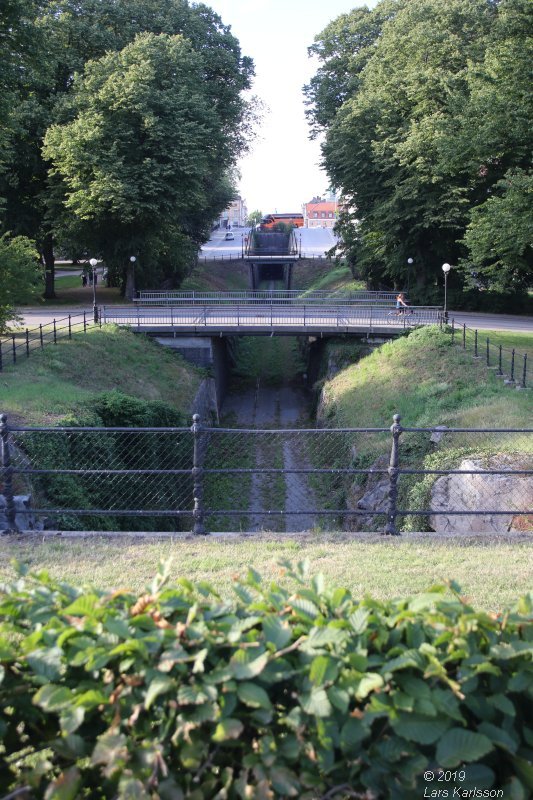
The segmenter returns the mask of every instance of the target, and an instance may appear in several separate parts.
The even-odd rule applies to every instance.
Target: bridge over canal
[[[357,292],[340,296],[325,292],[304,293],[287,291],[272,292],[226,293],[211,294],[191,292],[143,292],[134,306],[104,306],[101,310],[102,322],[127,326],[136,331],[159,336],[183,336],[288,335],[325,336],[350,334],[356,336],[378,335],[388,337],[397,336],[407,328],[423,325],[443,324],[444,316],[441,307],[429,306],[410,307],[404,314],[396,312],[393,292]]]

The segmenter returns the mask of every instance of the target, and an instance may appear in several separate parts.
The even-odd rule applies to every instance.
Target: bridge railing
[[[340,329],[344,330],[354,327],[367,329],[371,331],[375,328],[407,328],[422,325],[442,324],[444,316],[440,307],[426,306],[409,307],[409,313],[399,313],[389,305],[339,304],[327,305],[323,303],[305,305],[249,304],[239,305],[209,305],[195,304],[174,306],[136,307],[103,306],[101,321],[140,328],[159,326],[180,329],[216,329],[225,328],[262,329],[325,330]]]
[[[3,487],[0,528],[9,531],[48,528],[56,530],[167,531],[191,530],[198,535],[210,530],[355,530],[358,524],[390,534],[398,533],[400,520],[405,530],[444,529],[455,526],[462,533],[531,529],[533,510],[533,429],[403,428],[397,414],[391,427],[332,429],[240,429],[203,427],[195,414],[191,428],[107,428],[85,427],[32,428],[9,425],[5,415],[0,415],[0,483]],[[362,463],[353,453],[367,454]]]
[[[299,290],[274,290],[268,291],[226,292],[220,293],[189,291],[140,291],[135,300],[136,305],[218,305],[254,303],[265,303],[283,305],[296,305],[318,303],[340,304],[345,305],[370,302],[395,303],[397,292],[387,291],[369,291],[339,292],[323,290],[318,290],[306,292]]]

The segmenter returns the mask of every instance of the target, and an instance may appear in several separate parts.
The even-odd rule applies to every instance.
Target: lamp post
[[[414,258],[409,257],[407,260],[408,268],[408,282],[407,287],[409,293],[410,291],[410,281],[411,267],[414,262]]]
[[[133,301],[135,298],[135,267],[136,257],[132,255],[129,260],[131,264],[131,296],[129,299]]]
[[[91,258],[89,262],[92,270],[92,275],[93,297],[93,317],[94,323],[98,323],[98,309],[96,303],[96,281],[95,283],[97,261],[95,258]]]
[[[451,265],[445,262],[442,266],[442,270],[444,274],[444,321],[446,325],[448,321],[447,302],[447,282],[448,274],[451,269]]]

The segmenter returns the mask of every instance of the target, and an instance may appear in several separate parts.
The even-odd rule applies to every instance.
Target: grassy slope
[[[324,385],[324,410],[332,425],[360,427],[390,425],[393,413],[400,413],[405,426],[420,427],[443,425],[451,427],[528,427],[531,423],[531,393],[508,388],[487,368],[482,360],[474,360],[470,354],[451,344],[450,336],[435,328],[415,330],[411,335],[387,343],[362,360],[342,370]]]
[[[11,420],[23,421],[29,425],[55,424],[93,396],[103,391],[116,388],[127,394],[149,400],[160,400],[169,403],[179,410],[188,411],[192,399],[201,379],[201,372],[188,364],[178,355],[141,336],[115,326],[106,326],[101,329],[89,329],[87,334],[75,334],[72,340],[60,340],[57,345],[48,345],[41,351],[35,351],[28,360],[19,361],[16,367],[8,367],[0,376],[1,395],[0,408]]]

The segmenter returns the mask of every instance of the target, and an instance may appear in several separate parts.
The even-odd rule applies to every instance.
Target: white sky
[[[318,62],[308,57],[307,48],[330,21],[356,7],[375,5],[376,0],[365,2],[358,0],[203,0],[220,15],[224,24],[229,25],[240,43],[242,53],[254,59],[256,75],[252,92],[261,98],[266,107],[258,134],[250,152],[237,164],[242,177],[238,184],[239,191],[246,202],[249,212],[259,208],[263,213],[300,211],[302,204],[325,192],[328,187],[327,174],[319,169],[320,153],[318,141],[309,141],[309,128],[305,118],[302,88],[316,72]]]

